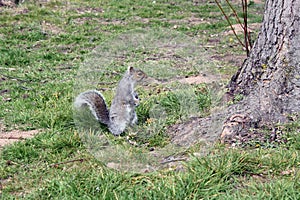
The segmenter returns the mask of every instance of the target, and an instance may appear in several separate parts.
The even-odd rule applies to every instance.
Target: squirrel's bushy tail
[[[88,106],[90,110],[97,120],[102,123],[107,125],[110,123],[109,116],[109,111],[106,104],[105,100],[102,94],[98,91],[94,90],[90,90],[82,93],[77,96],[74,103],[75,108],[80,108],[84,106]]]

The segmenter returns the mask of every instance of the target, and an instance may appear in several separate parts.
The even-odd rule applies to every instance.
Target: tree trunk
[[[265,6],[265,11],[264,18],[260,33],[254,45],[250,55],[238,72],[233,76],[229,86],[230,93],[234,95],[239,94],[245,95],[245,100],[241,106],[250,106],[251,112],[256,112],[258,116],[251,116],[259,119],[258,121],[271,123],[286,122],[288,115],[300,112],[300,33],[299,29],[300,25],[300,0],[281,0],[277,1],[267,0]]]
[[[206,135],[210,135],[214,137],[228,138],[236,137],[241,138],[246,137],[251,138],[254,133],[250,130],[266,127],[273,129],[270,133],[274,133],[275,124],[288,122],[295,114],[297,117],[300,112],[300,8],[300,0],[280,0],[276,1],[270,0],[266,0],[264,18],[262,25],[261,30],[249,56],[238,71],[232,78],[228,86],[228,94],[232,96],[239,95],[243,95],[243,100],[214,115],[218,117],[213,120],[209,120],[213,127],[214,121],[222,121],[219,128],[207,130],[201,126],[202,122],[206,120],[206,128],[208,123],[207,119],[191,120],[199,127],[191,129],[185,124],[172,127],[172,134],[175,135],[179,132],[185,133],[185,137],[196,136],[201,139]],[[180,141],[180,138],[175,136],[174,141]]]
[[[275,140],[276,136],[276,125],[288,122],[293,116],[298,117],[300,110],[300,14],[300,0],[280,0],[276,1],[270,0],[266,0],[264,18],[260,32],[251,52],[249,56],[242,66],[232,78],[228,86],[230,95],[243,95],[244,99],[240,102],[228,108],[227,113],[228,117],[224,123],[221,136],[225,141],[234,137],[239,139],[241,144],[245,137],[250,138],[256,135],[262,139],[261,131],[256,131],[263,127],[269,129],[269,135],[263,137],[263,142],[268,138]]]

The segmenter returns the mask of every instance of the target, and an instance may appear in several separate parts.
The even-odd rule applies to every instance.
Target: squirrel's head
[[[128,68],[128,72],[133,79],[138,82],[147,77],[147,76],[142,70],[134,68],[134,67],[129,66]]]

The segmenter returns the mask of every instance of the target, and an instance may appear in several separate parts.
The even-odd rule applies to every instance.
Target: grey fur
[[[98,121],[102,123],[107,125],[111,133],[115,135],[120,135],[126,128],[129,124],[131,126],[137,123],[138,119],[135,111],[135,107],[139,105],[139,99],[137,94],[134,90],[135,84],[143,79],[147,75],[142,71],[133,67],[129,67],[127,71],[122,78],[119,83],[117,87],[115,96],[112,102],[110,110],[108,110],[105,100],[103,96],[99,91],[93,90],[87,91],[80,94],[75,98],[74,106],[78,108],[84,105],[88,105],[92,113]]]

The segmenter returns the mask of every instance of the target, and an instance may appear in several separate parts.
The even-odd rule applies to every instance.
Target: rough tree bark
[[[243,94],[243,100],[236,104],[215,115],[217,117],[211,118],[192,120],[192,124],[198,128],[189,129],[186,123],[182,125],[177,125],[171,129],[171,135],[174,141],[180,141],[180,135],[190,139],[191,135],[199,138],[208,135],[213,138],[220,136],[223,138],[237,136],[241,137],[249,135],[249,130],[264,127],[274,127],[279,123],[286,123],[291,119],[291,115],[298,115],[300,112],[300,0],[266,0],[265,5],[265,10],[261,30],[249,56],[239,70],[232,78],[228,86],[230,95],[233,96],[239,94]],[[219,121],[223,118],[221,129],[209,130],[207,128],[219,116]]]
[[[229,86],[231,94],[236,94],[240,93],[247,96],[248,95],[253,96],[253,104],[259,105],[259,110],[263,111],[267,115],[272,119],[277,121],[283,118],[280,115],[289,114],[300,111],[299,90],[299,76],[300,70],[299,65],[300,57],[300,38],[299,34],[300,20],[300,2],[296,0],[284,0],[278,1],[266,0],[264,19],[260,33],[248,58],[240,69],[232,79]]]
[[[300,110],[300,30],[300,1],[296,0],[279,0],[277,1],[267,0],[265,6],[265,13],[260,33],[249,56],[241,68],[233,77],[229,85],[230,93],[234,95],[241,94],[245,96],[245,100],[238,105],[241,110],[251,112],[251,116],[246,116],[257,125],[274,124],[287,122],[289,115],[298,114]]]

